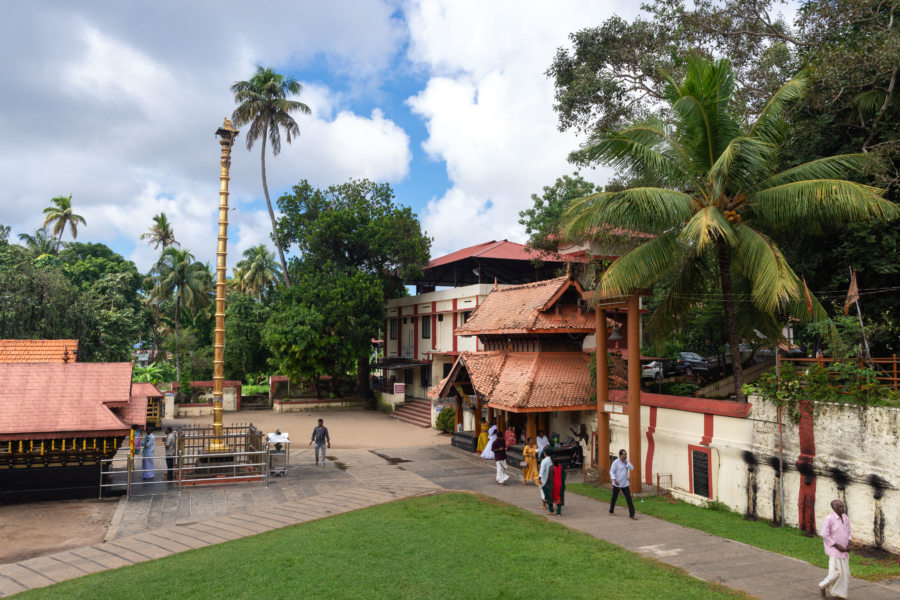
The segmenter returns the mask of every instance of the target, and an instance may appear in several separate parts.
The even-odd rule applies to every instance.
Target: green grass
[[[821,537],[807,537],[799,530],[791,527],[773,528],[767,520],[751,521],[732,511],[718,509],[714,510],[685,502],[657,496],[634,500],[636,511],[670,522],[704,531],[717,536],[741,542],[784,555],[793,557],[823,568],[828,568],[828,560],[824,553]],[[851,556],[852,576],[874,581],[900,576],[900,561],[869,558],[852,551]],[[583,495],[607,503],[611,501],[611,491],[591,484],[574,483],[566,486],[566,491]],[[624,498],[618,502],[624,506]]]
[[[111,571],[102,572],[19,595],[22,600],[41,598],[129,598],[185,597],[198,598],[318,598],[339,599],[382,598],[497,598],[532,600],[536,598],[677,600],[748,599],[746,595],[690,577],[683,571],[637,555],[518,508],[466,494],[455,493],[400,501],[323,519]]]

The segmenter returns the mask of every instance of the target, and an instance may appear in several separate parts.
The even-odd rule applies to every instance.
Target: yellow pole
[[[223,126],[217,129],[216,134],[220,138],[219,142],[221,146],[220,169],[219,218],[216,274],[217,272],[214,342],[213,405],[213,436],[209,448],[210,452],[224,452],[228,449],[223,439],[223,403],[224,369],[226,271],[228,210],[231,150],[238,131],[226,117]]]

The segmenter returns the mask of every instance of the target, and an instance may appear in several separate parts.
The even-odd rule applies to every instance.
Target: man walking
[[[553,505],[556,504],[557,508],[556,515],[561,517],[561,509],[564,502],[566,471],[564,466],[557,460],[551,463],[547,479],[543,485],[543,493],[549,514],[553,514]]]
[[[849,518],[845,513],[845,508],[842,500],[832,500],[831,505],[833,512],[824,518],[821,532],[825,552],[829,559],[828,573],[825,579],[818,584],[820,595],[825,598],[827,589],[831,592],[834,598],[846,600],[847,596],[850,577],[849,566],[849,544],[851,540],[851,531]]]
[[[496,480],[499,485],[503,486],[509,477],[508,473],[506,471],[506,456],[507,446],[504,436],[498,435],[494,441],[491,448],[493,452],[496,465]]]
[[[547,508],[547,497],[545,493],[545,485],[549,482],[552,469],[552,447],[546,446],[542,452],[543,458],[540,465],[539,475],[538,480],[541,492],[542,508]]]
[[[323,424],[323,419],[319,418],[317,427],[314,428],[309,445],[313,444],[315,441],[315,462],[316,466],[319,466],[319,454],[321,449],[321,467],[325,468],[326,452],[326,446],[330,449],[330,437],[327,429]]]
[[[629,515],[632,520],[637,520],[629,486],[629,471],[634,470],[633,466],[627,458],[627,454],[626,450],[620,449],[618,458],[612,464],[610,470],[610,476],[613,487],[613,493],[609,511],[609,515],[613,516],[616,504],[617,498],[620,492],[624,495],[629,511]]]
[[[167,469],[166,472],[166,480],[171,481],[174,479],[174,466],[176,455],[176,437],[171,426],[165,428],[166,435],[164,443],[165,449],[165,457]]]

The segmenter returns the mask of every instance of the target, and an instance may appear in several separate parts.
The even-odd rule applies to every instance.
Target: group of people
[[[138,427],[134,426],[134,453],[140,452],[142,460],[141,467],[141,481],[151,481],[155,479],[155,454],[156,442],[152,426],[147,425],[143,435]],[[166,427],[164,440],[166,467],[165,481],[174,481],[174,470],[176,455],[176,435],[172,427]]]

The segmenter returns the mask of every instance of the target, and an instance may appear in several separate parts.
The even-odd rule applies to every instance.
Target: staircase
[[[413,399],[396,408],[392,415],[393,417],[405,422],[424,428],[431,428],[431,416],[432,406],[430,401]]]

